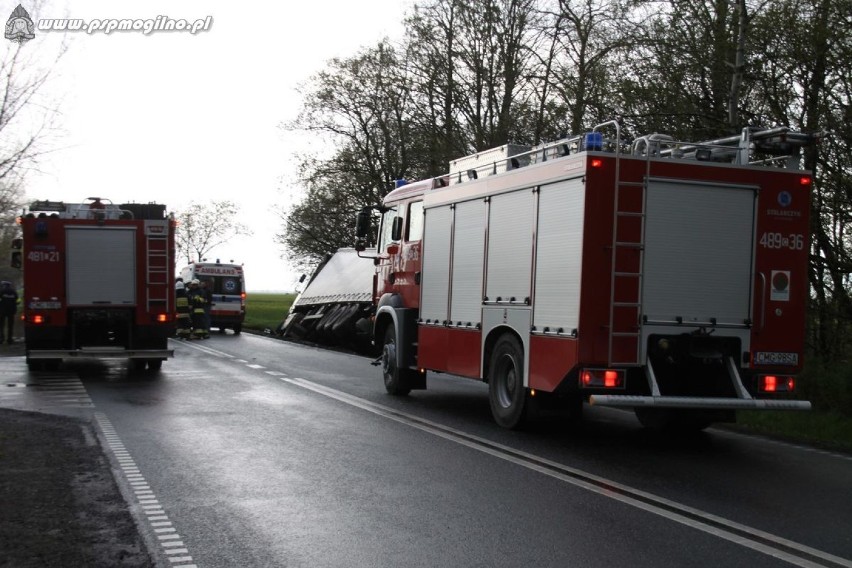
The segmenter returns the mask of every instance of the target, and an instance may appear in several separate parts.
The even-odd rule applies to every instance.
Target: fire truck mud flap
[[[762,410],[799,410],[803,411],[812,410],[810,401],[725,398],[654,396],[610,395],[591,395],[589,401],[591,405],[628,408],[671,408],[692,409],[747,410],[751,409]]]

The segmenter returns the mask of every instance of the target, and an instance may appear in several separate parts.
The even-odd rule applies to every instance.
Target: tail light
[[[582,369],[580,373],[580,388],[624,388],[625,384],[624,377],[625,373],[623,370],[603,369]]]
[[[171,315],[167,313],[159,313],[152,316],[153,320],[157,323],[167,323],[172,321]]]
[[[48,322],[48,318],[42,314],[37,313],[33,314],[27,314],[21,317],[25,322],[36,325],[40,325],[44,324]]]
[[[759,392],[766,393],[793,392],[795,387],[795,379],[791,376],[769,375],[760,375],[758,378],[758,388]]]

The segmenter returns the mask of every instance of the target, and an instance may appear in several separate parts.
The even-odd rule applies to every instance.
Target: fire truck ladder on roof
[[[173,261],[169,258],[168,235],[148,234],[146,238],[147,257],[146,270],[147,311],[152,312],[154,307],[164,309],[167,313],[171,312],[170,300],[171,294],[171,284],[168,280],[168,265]]]
[[[640,326],[642,306],[643,264],[645,221],[645,192],[651,160],[646,162],[646,174],[642,182],[626,181],[621,179],[620,165],[621,145],[619,124],[613,121],[596,126],[595,131],[604,126],[615,126],[616,134],[614,203],[613,208],[609,325],[608,330],[608,365],[637,366],[641,361],[641,331]]]

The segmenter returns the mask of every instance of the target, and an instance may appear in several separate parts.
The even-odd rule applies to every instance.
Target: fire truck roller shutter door
[[[533,218],[535,195],[530,188],[493,196],[491,200],[488,236],[488,249],[486,295],[490,302],[499,301],[503,302],[522,303],[530,296],[531,287],[530,276],[532,259]]]
[[[455,215],[452,263],[452,277],[450,322],[475,325],[481,323],[481,308],[483,293],[483,274],[486,210],[486,203],[482,199],[456,204]]]
[[[533,326],[538,330],[548,329],[553,330],[562,329],[565,334],[579,327],[580,292],[585,202],[585,186],[581,178],[542,186],[539,201]]]
[[[426,214],[424,239],[422,281],[422,294],[420,310],[420,318],[427,323],[442,323],[448,319],[447,311],[448,307],[450,261],[450,247],[453,212],[448,205],[427,210]]]

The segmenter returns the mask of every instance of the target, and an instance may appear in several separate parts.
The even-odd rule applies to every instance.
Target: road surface
[[[712,428],[701,434],[676,440],[648,433],[629,412],[587,408],[580,425],[546,422],[526,432],[504,431],[491,420],[486,385],[463,378],[429,374],[429,390],[398,399],[385,394],[378,369],[362,357],[250,335],[215,335],[209,341],[173,342],[177,356],[166,362],[158,375],[131,373],[124,362],[71,362],[55,373],[28,374],[20,359],[20,381],[32,386],[0,392],[0,405],[94,418],[147,540],[163,566],[239,567],[628,566],[844,566],[852,568],[852,458]]]

